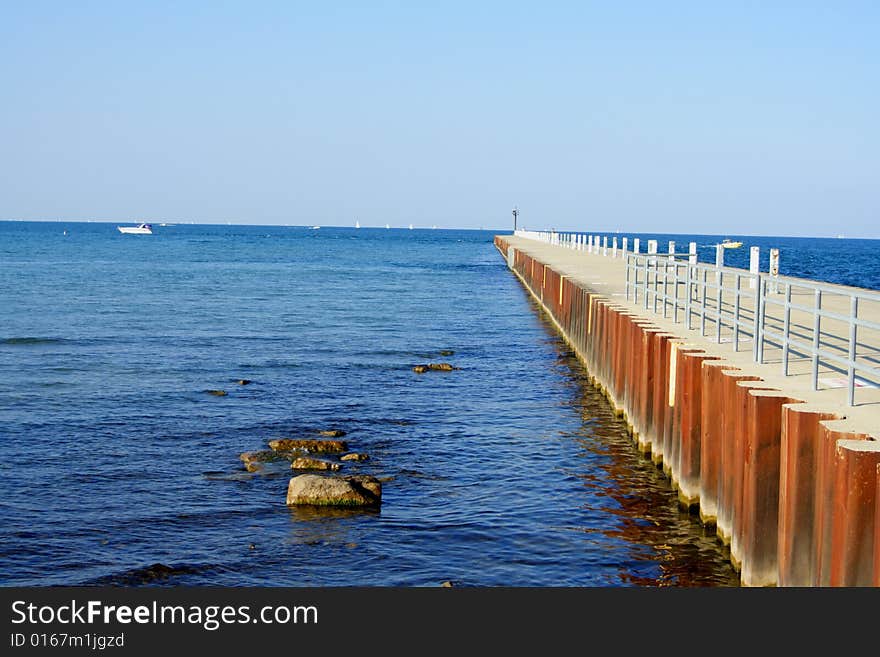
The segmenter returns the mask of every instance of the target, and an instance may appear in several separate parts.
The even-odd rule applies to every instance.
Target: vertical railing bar
[[[786,289],[784,309],[784,315],[782,349],[782,371],[784,376],[788,376],[788,364],[789,352],[790,330],[791,302],[791,289],[792,287],[790,282],[786,282]]]
[[[673,261],[673,294],[674,292],[673,301],[673,322],[678,323],[677,315],[678,311],[678,300],[679,280],[678,269],[679,271],[679,266],[677,262]]]
[[[855,372],[856,346],[857,340],[857,325],[856,321],[858,313],[858,298],[855,294],[851,296],[850,313],[849,350],[848,381],[848,406],[854,406]]]
[[[767,307],[767,289],[761,289],[761,305],[759,306],[758,329],[761,335],[761,340],[760,345],[758,348],[758,362],[762,364],[764,363],[764,322],[766,321]],[[767,278],[761,277],[761,283],[768,286],[773,276]]]
[[[814,311],[813,342],[812,365],[812,388],[814,391],[818,390],[819,354],[820,338],[822,291],[817,288],[814,293]]]
[[[706,314],[707,292],[707,270],[703,269],[703,277],[701,295],[702,298],[701,307],[700,328],[701,336],[705,336]]]
[[[738,272],[735,277],[734,300],[734,313],[733,336],[733,348],[734,352],[738,352],[740,323],[740,290],[741,276]]]
[[[685,321],[686,330],[691,330],[691,311],[692,307],[691,298],[691,277],[692,269],[689,262],[686,269],[686,281],[685,314],[686,314]]]

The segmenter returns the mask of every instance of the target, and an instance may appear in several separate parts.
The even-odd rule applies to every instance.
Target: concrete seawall
[[[494,243],[522,284],[541,305],[584,364],[594,385],[601,389],[618,414],[626,419],[635,447],[662,469],[678,492],[680,505],[698,515],[703,523],[715,529],[719,541],[730,547],[730,559],[745,586],[880,586],[880,389],[860,390],[860,404],[848,405],[842,389],[813,390],[805,376],[785,376],[771,363],[759,363],[628,301],[624,293],[625,273],[622,261],[509,235],[497,235]]]

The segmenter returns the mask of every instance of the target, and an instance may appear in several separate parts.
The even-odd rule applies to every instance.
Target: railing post
[[[722,308],[722,292],[723,274],[720,270],[716,272],[716,343],[720,344],[721,340]]]
[[[691,330],[691,309],[692,301],[691,297],[692,281],[692,268],[690,262],[686,269],[686,288],[687,292],[685,302],[685,311],[686,315],[685,320],[685,326],[687,330]]]
[[[759,272],[756,276],[756,287],[754,300],[753,319],[754,323],[753,334],[753,360],[756,362],[762,362],[763,356],[762,342],[763,336],[761,317],[763,278]]]
[[[602,254],[603,256],[607,256],[608,246],[608,239],[607,235],[602,237],[604,238],[603,239],[602,243],[603,247]]]
[[[638,238],[634,238],[633,241],[633,254],[639,254],[640,252],[640,239]]]
[[[766,299],[768,292],[769,283],[770,283],[769,277],[763,278],[764,288],[760,294],[760,309],[759,327],[761,334],[761,340],[759,348],[759,363],[763,364],[764,348],[764,324],[766,316]]]
[[[733,348],[734,352],[738,352],[738,345],[740,325],[740,296],[741,276],[738,272],[735,277],[734,300],[733,338]]]
[[[770,250],[769,255],[769,272],[772,283],[772,291],[775,295],[778,291],[779,255],[779,248],[775,248]]]
[[[821,315],[822,293],[821,289],[816,289],[814,293],[814,309],[813,342],[812,365],[812,390],[818,390],[819,349],[820,345],[821,325]]]
[[[721,269],[724,265],[724,247],[720,244],[716,244],[716,261],[715,265],[717,270],[715,275],[716,295],[716,342],[720,344],[721,336],[721,305],[722,297],[721,293],[722,275]]]
[[[788,375],[789,338],[790,328],[791,304],[791,284],[786,282],[786,288],[784,310],[782,356],[782,369],[784,377]]]
[[[857,330],[858,304],[858,297],[852,294],[850,308],[850,322],[849,341],[848,358],[849,362],[848,367],[848,406],[854,406],[855,372],[856,347],[857,341]]]
[[[760,264],[760,247],[754,246],[750,248],[750,263],[749,270],[752,274],[756,274],[759,272]],[[750,281],[750,289],[754,289],[756,284],[756,279],[752,278]]]
[[[622,241],[622,250],[621,255],[625,258],[627,253],[628,245],[628,238],[623,236]]]
[[[707,292],[707,284],[708,270],[704,269],[703,271],[701,297],[701,304],[700,327],[701,336],[705,335],[706,312]]]

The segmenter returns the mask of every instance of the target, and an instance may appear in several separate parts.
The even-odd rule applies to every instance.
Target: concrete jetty
[[[676,488],[681,506],[694,512],[730,550],[730,560],[745,586],[880,586],[880,292],[778,276],[778,254],[772,254],[770,272],[736,269],[697,262],[692,244],[684,253],[659,253],[656,242],[640,253],[638,240],[519,231],[512,235],[495,235],[495,246],[530,294],[539,302],[619,415],[625,418],[636,448],[654,461]]]

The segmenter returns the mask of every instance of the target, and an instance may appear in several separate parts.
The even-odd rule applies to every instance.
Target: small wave
[[[0,344],[11,345],[28,345],[51,344],[58,344],[66,342],[68,341],[62,338],[40,337],[34,337],[28,336],[26,337],[12,337],[3,339]]]

